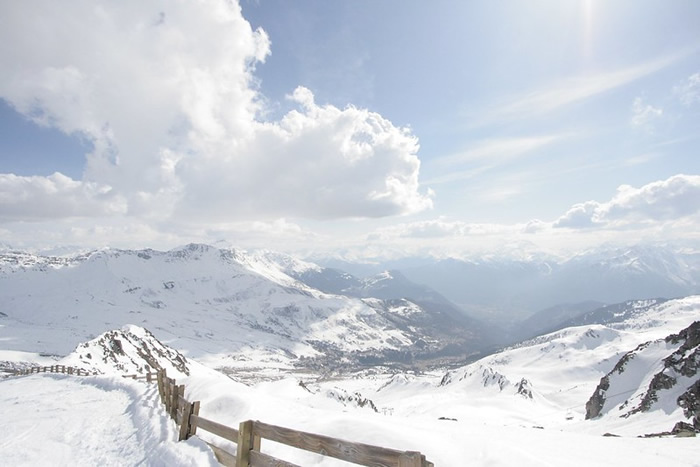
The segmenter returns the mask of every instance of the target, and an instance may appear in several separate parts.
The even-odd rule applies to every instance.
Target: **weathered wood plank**
[[[178,440],[180,441],[188,439],[190,430],[190,418],[192,414],[193,404],[187,402],[183,407],[182,418],[181,422]]]
[[[207,442],[206,444],[211,448],[218,462],[222,465],[226,467],[237,467],[237,461],[236,456],[213,444]]]
[[[200,401],[195,401],[192,405],[192,413],[190,417],[190,428],[188,434],[188,438],[195,435],[197,429],[196,418],[199,414],[200,405]]]
[[[173,419],[177,418],[178,409],[179,407],[179,396],[184,393],[185,385],[175,385],[173,389],[173,399],[171,403],[172,404],[171,409],[171,415]]]
[[[157,382],[159,394],[161,401],[162,405],[163,404],[165,400],[164,395],[164,385],[163,383],[165,375],[165,370],[159,370],[157,374]]]
[[[250,451],[250,466],[253,467],[301,467],[301,466],[279,459],[273,457],[258,451]]]
[[[171,387],[168,381],[168,378],[164,378],[163,383],[163,402],[165,406],[167,414],[168,413],[170,413],[170,408],[171,396],[170,391]]]
[[[380,467],[399,467],[399,457],[406,452],[348,441],[316,434],[299,431],[255,421],[253,425],[255,434],[263,438],[289,445],[298,448],[343,460],[360,464]]]
[[[419,452],[405,452],[398,458],[399,464],[398,462],[399,467],[422,467],[423,463],[423,460]]]
[[[191,417],[191,423],[197,428],[207,431],[230,441],[237,443],[239,436],[239,430],[210,420],[194,414]]]
[[[243,466],[248,467],[250,463],[250,452],[253,448],[254,443],[253,424],[254,423],[250,420],[239,423],[239,433],[236,460],[236,465],[240,467]]]

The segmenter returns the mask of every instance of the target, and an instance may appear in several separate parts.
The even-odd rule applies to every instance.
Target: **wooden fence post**
[[[192,406],[191,415],[195,415],[198,416],[199,414],[200,405],[200,401],[196,401],[191,404],[193,405]],[[196,434],[197,427],[196,423],[191,423],[190,421],[189,430],[187,435],[187,439],[188,438]]]
[[[174,384],[172,398],[171,413],[171,417],[175,420],[177,420],[177,415],[179,404],[179,397],[181,394],[184,398],[184,385],[179,385]]]
[[[250,463],[250,452],[254,446],[253,423],[252,419],[239,423],[239,433],[237,446],[236,467],[248,467]]]
[[[182,418],[178,440],[179,441],[188,439],[190,431],[190,417],[192,413],[193,405],[192,403],[185,403],[183,407],[183,411]]]
[[[160,369],[162,370],[159,370],[157,375],[158,381],[158,386],[159,392],[161,399],[161,403],[165,404],[165,392],[166,376],[167,374],[165,369]]]
[[[166,412],[170,413],[170,408],[171,396],[170,392],[171,387],[170,383],[169,378],[164,378],[163,383],[163,394],[164,402],[163,400],[166,410]]]
[[[164,402],[163,391],[163,374],[164,370],[160,369],[162,370],[158,370],[157,375],[157,382],[159,394],[162,403]]]

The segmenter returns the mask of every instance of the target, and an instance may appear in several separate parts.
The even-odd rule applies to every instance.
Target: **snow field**
[[[117,466],[136,465],[159,466],[218,466],[207,445],[196,439],[177,444],[176,427],[162,409],[155,385],[125,380],[118,376],[74,377],[64,375],[44,374],[0,380],[0,412],[8,422],[0,441],[0,464],[10,466],[36,466],[41,465],[64,466]]]

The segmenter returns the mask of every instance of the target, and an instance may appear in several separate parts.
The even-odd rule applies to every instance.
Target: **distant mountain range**
[[[463,363],[505,345],[570,326],[618,322],[636,312],[665,302],[663,298],[698,293],[698,272],[692,258],[663,249],[643,247],[580,255],[566,261],[485,259],[478,261],[409,259],[386,266],[402,266],[362,277],[271,251],[250,252],[193,244],[165,252],[150,250],[101,250],[70,256],[43,256],[10,250],[0,255],[0,336],[11,349],[65,354],[78,342],[87,340],[109,329],[133,323],[167,334],[171,342],[216,367],[235,367],[247,361],[317,370],[340,371],[376,365],[416,368]]]
[[[321,268],[286,256],[268,252],[250,253],[195,244],[165,252],[150,250],[102,250],[70,257],[47,257],[18,252],[0,254],[0,336],[6,349],[64,355],[78,343],[92,338],[108,329],[135,324],[157,331],[166,341],[215,367],[237,367],[254,360],[259,365],[298,367],[322,371],[333,371],[377,364],[414,365],[431,361],[436,364],[446,358],[462,361],[492,344],[475,322],[456,310],[426,302],[425,307],[404,298],[401,293],[374,294],[367,291],[382,289],[381,281],[354,283],[346,294],[335,293],[329,286],[323,292],[296,279]]]
[[[633,299],[674,298],[700,293],[700,257],[696,252],[678,251],[666,247],[640,245],[627,248],[599,248],[564,259],[541,255],[531,255],[524,259],[514,259],[510,257],[486,256],[467,260],[457,259],[407,258],[401,260],[358,265],[334,259],[318,259],[319,263],[357,273],[396,269],[408,280],[429,287],[471,316],[486,322],[506,327],[515,322],[520,322],[537,312],[564,304],[580,310],[589,306],[589,311],[604,303],[613,304]]]

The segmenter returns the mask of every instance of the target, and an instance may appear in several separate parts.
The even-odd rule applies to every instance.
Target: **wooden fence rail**
[[[208,443],[220,463],[225,466],[238,467],[300,467],[297,465],[261,452],[261,440],[265,439],[308,451],[362,465],[376,467],[433,467],[433,463],[427,460],[420,452],[395,450],[291,429],[251,420],[240,422],[238,429],[205,418],[199,415],[200,401],[190,402],[184,397],[185,385],[178,385],[174,379],[168,377],[164,369],[157,373],[159,393],[167,411],[180,427],[178,440],[185,440],[194,435],[200,429],[237,444],[236,456],[218,446]]]

